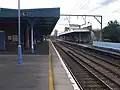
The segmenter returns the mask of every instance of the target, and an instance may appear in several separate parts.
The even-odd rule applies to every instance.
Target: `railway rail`
[[[117,53],[117,54],[112,52],[110,53],[110,52],[107,53],[102,50],[100,50],[95,48],[92,48],[92,47],[85,47],[85,45],[83,45],[82,46],[77,44],[75,44],[70,42],[60,42],[62,44],[64,43],[65,44],[69,45],[71,47],[72,46],[72,48],[76,49],[80,51],[82,50],[82,52],[86,53],[86,54],[90,54],[95,57],[103,60],[109,63],[114,64],[115,66],[120,66],[120,54]],[[103,51],[103,52],[102,51]],[[87,52],[87,53],[86,52]]]
[[[120,59],[120,55],[119,52],[115,51],[112,51],[101,48],[91,46],[77,43],[70,42],[68,41],[58,40],[56,41],[60,41],[73,46],[77,47],[81,47],[87,50],[88,51],[94,51],[92,52],[103,54],[101,55],[105,54],[106,57],[106,55],[113,58]]]
[[[83,90],[97,90],[95,89],[100,90],[120,90],[120,81],[119,76],[120,78],[120,73],[116,70],[120,69],[118,67],[111,64],[112,63],[107,63],[107,61],[104,61],[100,58],[90,55],[90,53],[87,54],[85,51],[76,50],[76,49],[71,47],[67,45],[63,45],[58,43],[54,43],[57,48],[58,48],[62,55],[63,58],[68,57],[69,59],[65,59],[65,61],[71,69],[72,71],[75,75],[80,85],[82,86]],[[73,59],[70,59],[71,57]],[[98,60],[95,59],[97,58]],[[115,69],[112,69],[113,68]]]
[[[98,64],[106,68],[111,69],[111,71],[116,72],[116,74],[120,75],[120,65],[116,64],[115,64],[110,60],[106,60],[106,58],[99,56],[94,53],[93,53],[86,51],[86,48],[85,50],[81,48],[77,48],[72,46],[64,45],[65,46],[72,50],[77,53],[88,59],[93,62]],[[71,48],[69,48],[69,47],[70,47]],[[114,58],[115,58],[115,57],[114,56]]]

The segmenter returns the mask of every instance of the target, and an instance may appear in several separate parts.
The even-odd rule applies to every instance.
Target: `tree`
[[[119,29],[120,25],[117,20],[114,21],[109,21],[107,26],[103,28],[103,37],[104,41],[105,39],[109,40],[113,42],[120,42],[120,27]]]

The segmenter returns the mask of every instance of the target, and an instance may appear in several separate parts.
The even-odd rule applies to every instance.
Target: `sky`
[[[38,8],[45,8],[60,7],[60,13],[63,14],[83,14],[81,15],[85,14],[98,15],[102,15],[103,17],[103,27],[106,26],[108,21],[112,20],[116,20],[120,21],[120,5],[119,7],[120,3],[120,0],[20,0],[21,2],[21,9]],[[15,8],[15,10],[18,6],[17,7],[18,0],[0,0],[0,7],[3,8]],[[64,31],[64,27],[68,25],[64,25],[69,23],[68,22],[68,21],[66,17],[61,17],[58,22],[56,26],[55,25],[55,29],[59,30],[59,32],[60,32]],[[73,25],[74,23],[77,24],[83,24],[84,22],[82,17],[71,17],[70,21]],[[91,22],[93,26],[93,28],[100,28],[100,25],[93,17],[91,18],[88,17],[86,18],[87,22]]]

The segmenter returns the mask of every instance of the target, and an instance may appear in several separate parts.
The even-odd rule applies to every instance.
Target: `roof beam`
[[[67,14],[62,14],[59,16],[87,16],[92,17],[96,16],[97,17],[101,17],[101,15],[79,15]]]

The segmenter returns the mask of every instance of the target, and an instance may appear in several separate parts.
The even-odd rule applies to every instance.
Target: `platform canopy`
[[[26,25],[27,23],[30,27],[31,24],[34,24],[34,29],[36,33],[39,33],[43,35],[47,35],[51,33],[57,22],[60,17],[60,8],[40,8],[36,9],[21,9],[21,26],[25,24]],[[0,8],[0,27],[4,27],[2,25],[4,24],[5,27],[5,24],[16,23],[17,23],[18,19],[18,10],[16,9]]]
[[[61,36],[73,33],[81,33],[90,32],[90,30],[86,29],[80,29],[76,30],[66,31],[59,34],[59,36]]]

